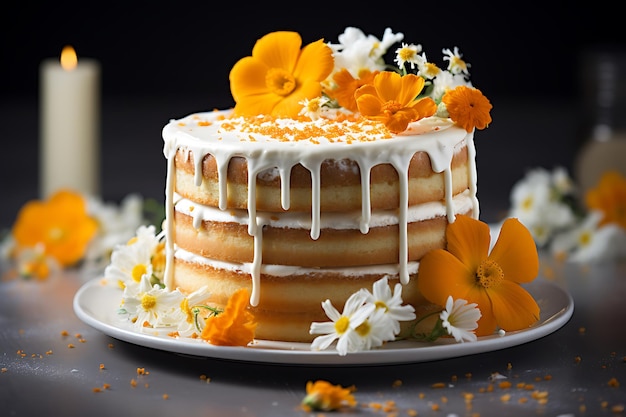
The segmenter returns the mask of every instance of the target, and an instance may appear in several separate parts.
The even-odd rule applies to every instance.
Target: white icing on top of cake
[[[369,182],[371,169],[376,165],[386,163],[392,165],[399,173],[400,199],[396,222],[399,226],[398,274],[402,283],[409,283],[407,226],[414,212],[408,207],[408,168],[413,155],[421,150],[429,155],[434,173],[444,173],[445,195],[445,214],[451,223],[455,217],[455,205],[452,193],[452,157],[463,145],[467,146],[470,183],[469,196],[474,217],[478,219],[479,211],[476,190],[475,150],[472,132],[468,133],[447,119],[431,117],[410,124],[407,130],[397,135],[392,134],[381,124],[365,120],[344,120],[340,112],[333,114],[337,120],[320,119],[313,121],[259,118],[252,123],[240,118],[229,118],[230,110],[191,114],[179,120],[172,120],[163,128],[164,154],[168,161],[166,188],[166,255],[165,284],[170,289],[173,284],[173,260],[175,248],[173,240],[174,189],[175,173],[174,157],[179,149],[192,152],[194,158],[196,186],[202,185],[202,161],[207,153],[215,157],[219,179],[219,210],[227,210],[227,169],[231,157],[246,158],[248,170],[248,202],[256,202],[256,176],[279,176],[281,181],[281,205],[286,210],[290,209],[290,169],[298,163],[310,171],[312,182],[312,207],[309,219],[305,222],[312,239],[317,239],[323,227],[320,206],[320,169],[322,162],[328,159],[340,160],[347,159],[355,161],[361,173],[362,211],[355,219],[362,233],[367,233],[370,227],[381,220],[371,211]],[[251,305],[256,306],[259,299],[260,276],[262,268],[262,226],[266,220],[265,216],[257,211],[255,204],[249,204],[247,212],[248,233],[254,237],[254,259],[250,267],[252,279]]]

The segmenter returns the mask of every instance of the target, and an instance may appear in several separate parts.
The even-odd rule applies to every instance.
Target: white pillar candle
[[[47,59],[42,62],[40,69],[40,193],[43,199],[61,188],[68,188],[86,195],[97,196],[100,190],[100,64],[92,59],[78,59],[73,47],[65,46],[60,59]]]

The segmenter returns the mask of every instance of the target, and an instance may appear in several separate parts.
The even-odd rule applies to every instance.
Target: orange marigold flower
[[[423,78],[414,74],[401,75],[390,71],[381,71],[374,78],[373,84],[364,85],[356,90],[355,96],[359,112],[368,119],[380,121],[385,124],[392,133],[399,133],[405,130],[409,123],[434,115],[438,107],[430,97],[416,99],[422,90],[425,82]]]
[[[520,284],[531,282],[538,275],[539,263],[536,246],[531,234],[518,219],[510,218],[504,221],[499,236],[490,254],[490,234],[488,225],[465,215],[457,215],[456,220],[448,226],[446,234],[447,242],[447,250],[439,249],[430,251],[421,259],[417,279],[418,287],[426,299],[437,305],[445,305],[447,297],[451,295],[455,299],[464,299],[471,303],[477,303],[482,315],[478,323],[476,335],[481,336],[493,334],[497,327],[507,331],[526,329],[539,320],[540,309],[535,300]]]
[[[344,388],[339,385],[335,385],[323,380],[308,381],[306,387],[307,394],[302,403],[302,407],[307,411],[315,410],[316,411],[330,411],[337,410],[344,406],[348,406],[352,407],[356,406],[356,400],[352,394],[355,390],[354,386]]]
[[[46,201],[33,200],[25,204],[20,210],[12,231],[13,236],[18,247],[27,248],[42,245],[46,256],[51,256],[63,267],[72,266],[82,258],[89,243],[98,231],[98,224],[96,220],[88,215],[86,202],[80,194],[67,190],[60,190],[54,194]]]
[[[464,86],[459,86],[445,93],[442,100],[445,104],[450,117],[454,122],[464,128],[467,132],[471,132],[475,128],[480,129],[484,129],[491,123],[492,119],[490,115],[490,111],[493,107],[489,100],[483,95],[481,91],[475,88]]]
[[[215,316],[210,316],[206,319],[204,328],[201,334],[201,338],[214,345],[227,346],[245,346],[254,339],[255,332],[257,324],[253,314],[247,310],[249,295],[249,291],[245,288],[241,288],[231,295],[223,312]]]
[[[588,191],[585,196],[585,200],[587,207],[591,210],[597,210],[603,212],[603,217],[599,225],[601,226],[610,223],[616,223],[621,227],[626,229],[626,178],[617,171],[612,170],[604,173],[596,187]]]
[[[229,76],[232,95],[236,103],[234,109],[235,115],[244,116],[270,115],[278,117],[296,117],[303,106],[299,103],[305,99],[312,99],[320,96],[322,89],[321,82],[327,78],[334,66],[334,59],[330,47],[321,39],[307,45],[301,49],[302,41],[301,37],[297,32],[280,31],[267,34],[256,42],[251,55],[240,59],[232,68]]]
[[[374,78],[378,71],[371,72],[368,70],[364,70],[359,74],[359,78],[355,79],[349,71],[344,68],[333,75],[333,80],[336,85],[332,88],[327,88],[323,90],[330,98],[336,100],[341,107],[353,112],[357,112],[358,110],[357,104],[355,96],[355,91],[363,85],[372,83]]]

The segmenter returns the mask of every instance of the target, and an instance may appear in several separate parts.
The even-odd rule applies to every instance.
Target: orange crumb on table
[[[502,402],[506,402],[510,401],[511,397],[511,395],[509,394],[505,394],[501,396],[500,395],[500,399]]]
[[[111,343],[109,343],[108,346],[108,348],[112,349],[113,347],[114,349],[114,345]]]
[[[137,386],[137,382],[134,378],[132,380],[131,378],[130,384],[132,388],[133,386],[133,388]]]
[[[76,348],[74,347],[76,346],[71,343],[66,346],[71,349],[72,348]]]
[[[169,399],[169,395],[167,394],[163,394],[162,398],[165,400]]]
[[[69,335],[68,331],[64,330],[63,330],[60,332],[61,336],[65,337]]]
[[[53,351],[52,350],[48,350],[47,352],[46,350],[46,355],[52,355],[53,353]]]
[[[577,356],[574,358],[574,362],[576,363],[580,363],[582,360],[583,359],[579,356]]]
[[[5,367],[4,367],[0,369],[0,372],[3,373],[7,372],[9,370]]]
[[[618,405],[613,405],[611,408],[611,412],[614,413],[621,413],[625,410],[625,406],[622,404],[616,404]]]
[[[619,387],[620,385],[619,381],[615,378],[611,378],[608,382],[608,386],[613,387]]]
[[[99,366],[100,371],[101,370],[104,370],[105,368],[105,366],[102,362]]]
[[[446,386],[446,384],[442,382],[438,382],[431,385],[431,388],[439,389],[440,388],[445,388]]]
[[[393,380],[392,387],[398,387],[402,386],[403,382],[400,380],[395,380],[394,382]]]
[[[504,389],[506,389],[511,388],[512,384],[510,381],[503,381],[499,383],[499,388]]]

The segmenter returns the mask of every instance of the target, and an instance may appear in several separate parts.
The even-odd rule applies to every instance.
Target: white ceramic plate
[[[574,305],[570,294],[560,287],[552,283],[544,281],[536,281],[526,287],[541,307],[541,320],[530,329],[508,333],[503,336],[493,336],[481,337],[475,342],[456,343],[452,338],[441,338],[431,343],[421,343],[413,341],[399,341],[388,343],[379,349],[353,353],[341,356],[332,348],[325,351],[310,351],[310,344],[266,341],[259,340],[246,347],[231,347],[215,346],[201,340],[188,338],[175,339],[163,333],[140,333],[128,324],[126,320],[118,317],[117,310],[121,296],[121,291],[113,287],[102,286],[98,279],[85,283],[74,296],[73,308],[79,319],[96,329],[114,338],[142,346],[181,354],[220,359],[264,363],[311,365],[375,365],[420,362],[444,359],[492,351],[514,346],[541,338],[557,330],[567,323],[573,313]]]

